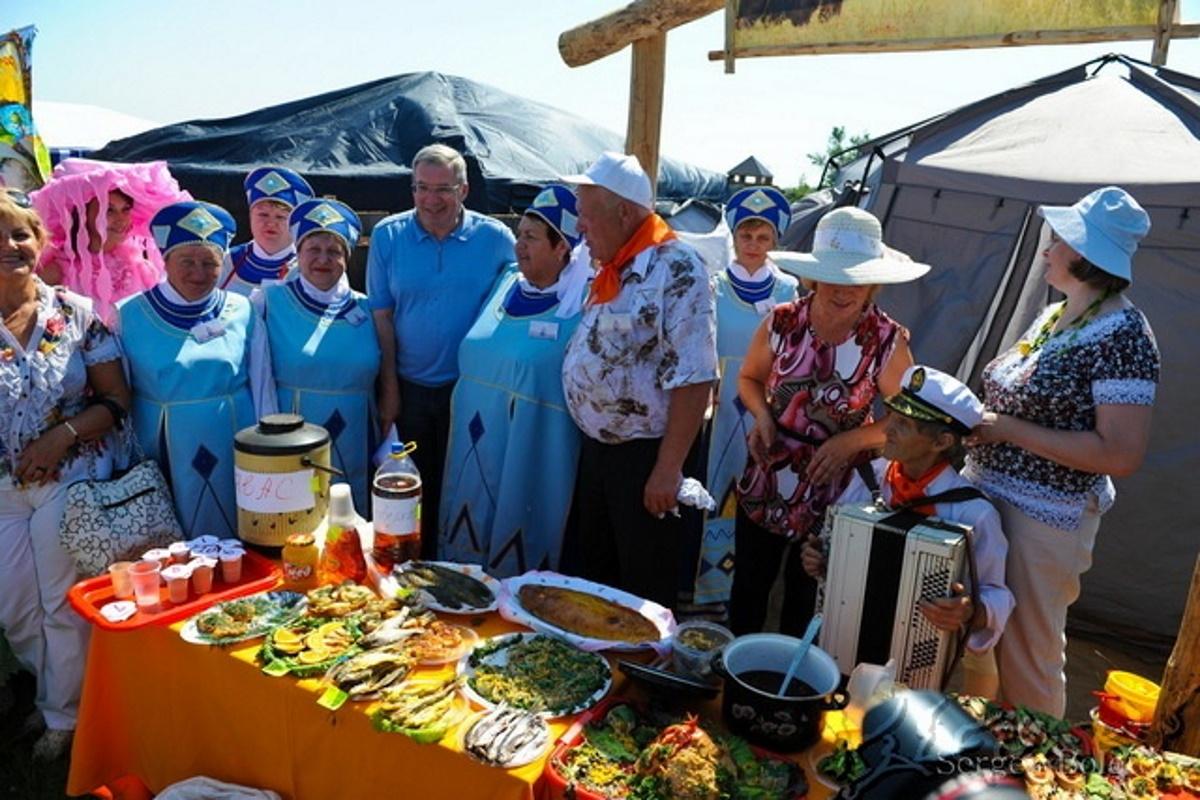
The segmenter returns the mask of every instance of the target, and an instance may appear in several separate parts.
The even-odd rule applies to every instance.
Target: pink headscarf
[[[163,161],[133,164],[122,164],[70,157],[58,164],[44,187],[31,194],[34,206],[47,228],[50,240],[42,255],[42,265],[56,263],[62,272],[62,281],[68,288],[93,300],[96,311],[106,323],[111,323],[115,315],[115,305],[119,300],[150,288],[158,283],[163,272],[163,262],[149,229],[149,222],[157,211],[169,204],[193,198],[180,188]],[[89,247],[89,236],[86,223],[88,202],[97,201],[96,230],[103,235],[111,190],[119,190],[132,199],[131,226],[126,239],[111,252],[91,253]],[[68,241],[75,226],[73,241]]]

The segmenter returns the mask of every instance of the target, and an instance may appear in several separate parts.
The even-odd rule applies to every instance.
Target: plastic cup
[[[166,567],[171,563],[171,555],[169,550],[165,548],[155,548],[145,552],[141,559],[147,561],[152,561],[159,564],[161,570]]]
[[[159,589],[161,568],[157,560],[143,560],[133,564],[129,569],[128,573],[133,586],[136,602],[139,609],[151,610],[158,608],[160,602]]]
[[[205,594],[211,592],[217,560],[206,557],[198,557],[190,561],[192,588],[197,595]]]
[[[171,560],[173,564],[185,564],[189,561],[191,554],[191,549],[188,543],[180,541],[171,543],[168,548]]]
[[[227,583],[235,583],[241,580],[243,551],[226,550],[221,552],[219,557],[222,579]]]
[[[129,571],[134,562],[122,561],[109,565],[108,570],[111,580],[115,597],[121,600],[128,600],[134,598],[134,590]]]
[[[162,576],[167,585],[170,601],[174,604],[181,604],[187,601],[191,570],[184,564],[173,564],[162,571]]]

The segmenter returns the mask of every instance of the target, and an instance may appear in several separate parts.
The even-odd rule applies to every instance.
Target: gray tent
[[[998,350],[1014,342],[1050,297],[1039,267],[1045,242],[1038,204],[1069,204],[1099,185],[1118,184],[1129,190],[1151,214],[1153,228],[1135,258],[1135,282],[1128,296],[1149,316],[1164,358],[1149,456],[1135,476],[1117,481],[1118,503],[1105,518],[1073,622],[1153,644],[1169,644],[1176,634],[1200,540],[1200,506],[1192,508],[1190,478],[1200,473],[1200,433],[1193,414],[1200,388],[1194,369],[1200,347],[1200,106],[1200,80],[1112,55],[978,102],[868,144],[873,154],[839,176],[862,180],[871,189],[861,201],[884,221],[886,242],[935,267],[929,276],[913,284],[884,289],[880,305],[913,330],[912,346],[918,360],[955,373],[977,386],[981,369]]]

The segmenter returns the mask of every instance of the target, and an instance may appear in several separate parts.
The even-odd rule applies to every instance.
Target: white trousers
[[[75,726],[90,627],[70,607],[65,597],[76,578],[75,562],[59,543],[59,527],[66,500],[66,483],[56,482],[43,487],[0,488],[0,624],[17,659],[37,677],[36,706],[50,729],[72,730]]]
[[[1101,520],[1094,498],[1085,510],[1079,530],[1063,531],[1034,520],[1009,503],[993,500],[1001,516],[1008,545],[1006,582],[1017,603],[996,648],[1000,676],[1001,698],[1009,703],[1023,705],[1062,718],[1066,709],[1065,653],[1067,609],[1080,595],[1080,577],[1092,565],[1092,550]]]

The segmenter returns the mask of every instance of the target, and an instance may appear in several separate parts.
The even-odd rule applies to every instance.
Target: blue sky
[[[160,122],[223,117],[394,74],[430,70],[460,75],[566,109],[623,134],[626,122],[630,60],[629,49],[588,66],[568,69],[557,53],[560,32],[625,5],[624,0],[550,0],[546,2],[479,0],[433,3],[404,0],[208,0],[204,3],[140,0],[4,0],[4,29],[35,23],[39,31],[34,47],[34,93],[40,99],[97,105]],[[1115,50],[1148,61],[1151,42],[914,53],[747,59],[738,62],[736,75],[728,75],[705,55],[723,43],[723,14],[715,13],[669,34],[662,151],[722,172],[752,153],[774,170],[779,184],[792,185],[804,174],[814,181],[819,171],[807,163],[805,153],[822,148],[832,125],[878,134]],[[1171,44],[1168,67],[1200,76],[1200,40],[1178,40]],[[1200,22],[1200,0],[1182,0],[1182,19]]]

